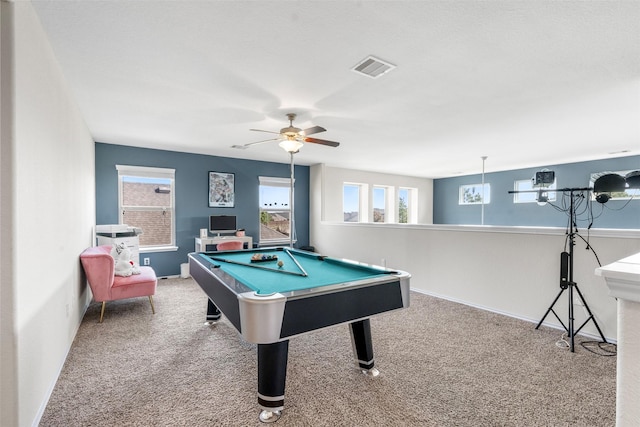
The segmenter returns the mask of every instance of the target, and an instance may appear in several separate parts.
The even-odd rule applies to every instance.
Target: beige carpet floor
[[[616,347],[576,344],[575,354],[556,346],[562,331],[545,328],[536,331],[534,324],[413,292],[410,309],[380,315],[371,320],[376,365],[382,374],[374,379],[363,376],[354,364],[348,327],[344,324],[291,339],[284,411],[276,426],[615,426],[616,357],[605,356]],[[108,303],[104,323],[98,324],[100,304],[94,303],[89,307],[40,423],[45,426],[261,426],[258,420],[256,358],[255,345],[244,342],[226,319],[214,326],[205,326],[206,296],[192,279],[161,279],[155,298],[156,314],[152,315],[147,298]],[[578,344],[587,339],[578,336]]]

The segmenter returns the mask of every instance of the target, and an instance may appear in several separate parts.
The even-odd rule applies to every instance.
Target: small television
[[[236,220],[236,216],[232,215],[211,215],[209,219],[209,232],[215,235],[226,234],[231,233],[235,233],[237,229]]]

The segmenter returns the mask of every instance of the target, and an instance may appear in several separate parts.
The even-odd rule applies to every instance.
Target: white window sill
[[[145,247],[140,247],[139,252],[142,253],[146,253],[165,252],[173,252],[178,250],[179,248],[176,246],[149,246]]]

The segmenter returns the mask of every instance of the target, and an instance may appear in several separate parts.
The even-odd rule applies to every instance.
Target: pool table
[[[279,418],[283,409],[289,338],[337,324],[349,324],[357,366],[367,375],[375,376],[379,373],[375,367],[369,317],[377,314],[409,307],[410,273],[398,271],[285,247],[273,247],[247,250],[189,253],[190,274],[208,296],[207,322],[215,322],[224,314],[246,341],[257,344],[258,368],[258,403],[262,410],[258,418],[264,422],[273,422]]]

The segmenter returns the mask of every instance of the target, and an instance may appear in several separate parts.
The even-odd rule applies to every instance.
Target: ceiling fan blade
[[[248,129],[251,131],[265,132],[267,133],[280,134],[280,132],[268,131],[269,130],[252,129]]]
[[[243,149],[245,149],[251,146],[264,143],[267,142],[273,141],[280,140],[280,138],[269,138],[271,139],[262,140],[249,143],[241,145],[233,145],[232,148]]]
[[[334,147],[338,147],[341,143],[337,142],[309,137],[302,139],[306,142],[319,144]]]
[[[320,126],[313,126],[313,127],[303,130],[304,135],[309,135],[326,131],[326,129]]]

